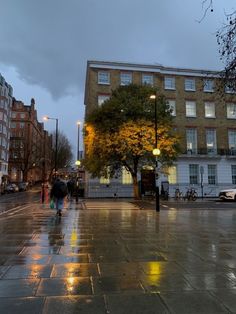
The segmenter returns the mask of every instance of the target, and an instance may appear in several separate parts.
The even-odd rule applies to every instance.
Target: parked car
[[[5,193],[12,193],[20,191],[19,190],[18,186],[16,184],[12,183],[10,184],[8,184],[5,188]]]
[[[222,200],[232,200],[236,201],[236,188],[232,188],[234,189],[229,189],[221,190],[219,194],[219,198]]]
[[[26,191],[28,188],[28,182],[20,182],[19,184],[18,182],[19,191]]]

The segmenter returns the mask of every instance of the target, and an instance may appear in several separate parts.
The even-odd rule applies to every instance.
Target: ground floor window
[[[170,184],[176,184],[177,182],[177,167],[175,166],[171,166],[173,167],[169,167],[168,170],[168,180]]]
[[[231,165],[232,180],[232,184],[236,184],[236,165]]]
[[[100,184],[105,184],[106,185],[110,184],[110,179],[109,170],[109,166],[106,170],[107,174],[106,176],[101,176],[100,179]]]
[[[208,165],[208,184],[215,185],[217,182],[217,166],[215,165]]]
[[[189,180],[190,184],[198,184],[199,178],[199,165],[197,164],[190,164],[189,167]]]
[[[122,184],[132,184],[133,182],[131,173],[128,171],[123,167],[122,170]]]

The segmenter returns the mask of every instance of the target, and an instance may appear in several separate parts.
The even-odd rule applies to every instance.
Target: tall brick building
[[[4,77],[0,75],[0,184],[5,183],[3,182],[7,181],[8,175],[8,163],[9,153],[10,133],[10,124],[11,112],[12,102],[13,90],[11,86],[5,81]]]
[[[34,182],[46,180],[51,167],[51,155],[52,139],[44,129],[43,123],[38,122],[34,99],[31,99],[31,103],[29,106],[20,101],[13,99],[12,108],[11,133],[9,167],[9,177],[11,182],[30,181]]]
[[[222,88],[218,72],[213,71],[167,67],[159,65],[152,65],[111,62],[88,61],[85,91],[85,116],[111,96],[111,91],[122,85],[133,84],[149,84],[158,88],[158,92],[165,95],[172,110],[176,131],[181,137],[181,153],[173,166],[169,169],[168,174],[162,173],[159,181],[170,181],[170,194],[173,195],[176,186],[185,192],[188,187],[193,187],[197,190],[199,195],[214,196],[218,195],[219,190],[226,187],[236,186],[236,95],[231,88]],[[124,177],[112,180],[98,179],[93,181],[88,175],[87,192],[88,196],[110,196],[116,192],[120,196],[131,196],[132,188],[127,174],[124,173]]]

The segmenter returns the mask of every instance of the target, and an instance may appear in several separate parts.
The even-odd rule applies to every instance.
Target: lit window
[[[208,102],[206,103],[205,104],[205,117],[208,118],[215,118],[215,104],[213,103]]]
[[[194,128],[189,128],[187,129],[186,130],[186,136],[187,152],[189,154],[196,154],[197,152],[197,130]]]
[[[105,175],[100,177],[100,184],[106,184],[106,185],[110,184],[110,171],[109,167],[107,167],[106,172],[106,177]]]
[[[234,119],[236,119],[236,104],[229,103],[231,104],[227,104],[227,118]]]
[[[171,166],[173,167],[169,167],[168,170],[168,180],[170,184],[176,184],[177,182],[177,167],[175,166]]]
[[[228,130],[228,138],[229,148],[232,152],[236,152],[236,130]]]
[[[193,101],[186,101],[186,117],[196,117],[196,103]]]
[[[153,86],[153,75],[146,74],[142,74],[142,84],[145,85],[149,85]]]
[[[210,154],[215,154],[217,150],[216,137],[216,130],[214,129],[206,129],[206,137],[207,153]]]
[[[197,164],[190,164],[189,167],[189,183],[192,184],[198,184],[199,178],[199,165]]]
[[[108,95],[98,95],[98,106],[101,106],[104,102],[110,98],[110,96]]]
[[[217,169],[216,165],[208,165],[208,184],[215,185],[217,181]]]
[[[109,85],[110,83],[110,73],[106,71],[99,71],[98,74],[98,84],[102,84]]]
[[[215,81],[206,79],[205,81],[204,79],[203,88],[204,92],[213,92],[214,90],[214,82]]]
[[[167,103],[169,107],[170,111],[171,109],[171,114],[172,116],[176,116],[176,105],[175,100],[168,100]]]
[[[125,86],[123,85],[128,85],[132,83],[132,74],[130,73],[124,73],[126,72],[120,74],[120,85]]]
[[[175,90],[175,78],[173,77],[165,77],[164,80],[164,88],[167,89]]]
[[[104,184],[108,185],[110,182],[110,178],[102,177],[100,177],[100,184]]]
[[[188,91],[194,91],[196,90],[195,85],[195,79],[185,79],[185,90]]]
[[[133,182],[132,176],[130,172],[128,171],[123,167],[122,170],[122,184],[132,184]]]

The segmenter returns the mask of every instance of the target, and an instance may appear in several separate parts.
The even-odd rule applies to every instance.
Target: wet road
[[[214,210],[176,209],[171,202],[159,214],[152,210],[141,210],[136,205],[126,201],[88,201],[77,204],[67,204],[61,219],[55,216],[55,211],[36,203],[31,203],[25,200],[16,211],[3,213],[0,217],[0,313],[19,313],[24,314],[35,313],[80,313],[93,314],[108,313],[112,314],[201,313],[236,313],[236,211],[232,208],[225,209],[225,203],[221,209]]]
[[[31,190],[24,192],[11,193],[7,194],[0,195],[0,216],[6,212],[10,210],[10,211],[14,212],[15,210],[22,209],[24,204],[25,205],[35,203],[39,203],[40,201],[40,193],[38,189],[34,189],[36,190]]]

